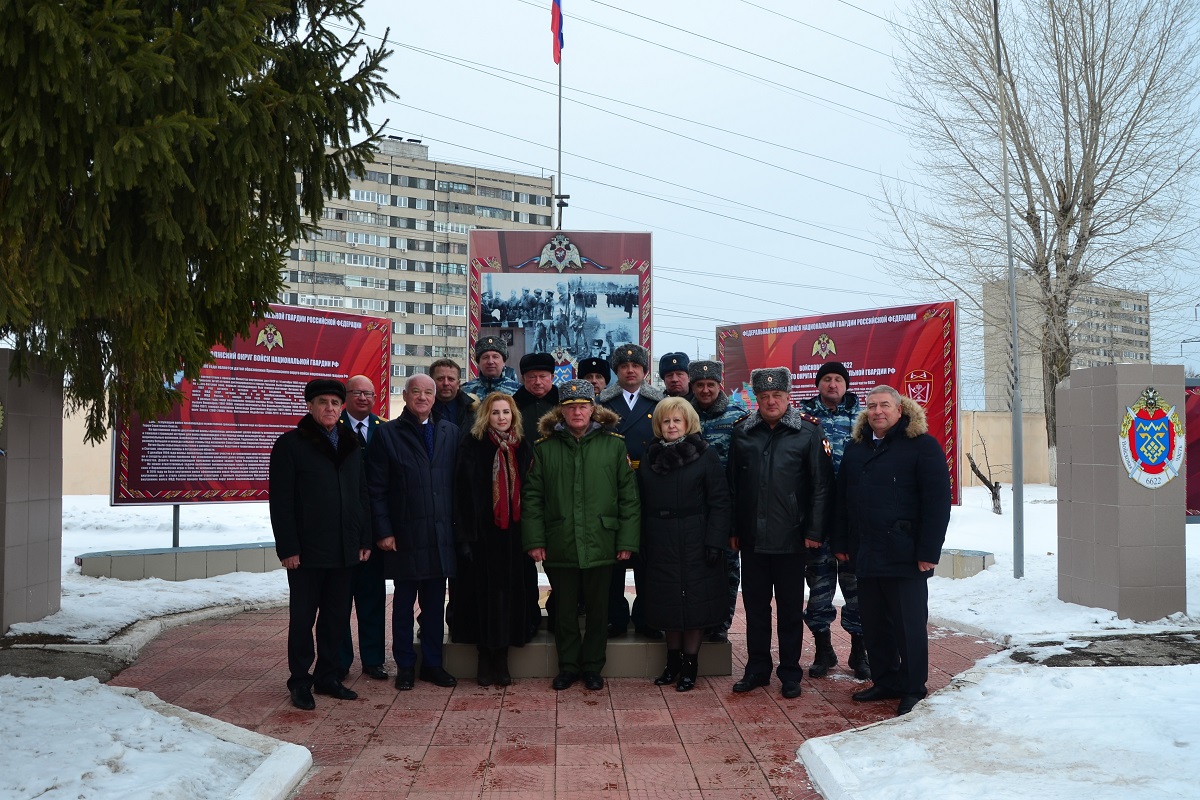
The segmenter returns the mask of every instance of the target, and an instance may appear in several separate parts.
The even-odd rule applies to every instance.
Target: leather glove
[[[720,548],[710,547],[706,548],[705,560],[708,566],[714,566],[718,564],[723,552]]]

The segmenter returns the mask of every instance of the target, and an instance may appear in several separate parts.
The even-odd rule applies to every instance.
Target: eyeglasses
[[[359,390],[352,390],[347,393],[352,396],[371,397],[375,397],[375,392],[371,391]]]

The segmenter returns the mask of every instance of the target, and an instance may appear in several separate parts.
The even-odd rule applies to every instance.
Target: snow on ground
[[[1115,668],[1057,668],[1013,664],[1001,655],[987,661],[968,683],[938,693],[905,719],[812,741],[835,762],[851,765],[856,791],[842,797],[1048,797],[1099,800],[1110,797],[1194,797],[1187,777],[1200,774],[1199,667]],[[222,753],[209,744],[175,744],[179,722],[131,707],[132,721],[117,716],[112,703],[132,701],[92,681],[67,682],[0,677],[0,741],[21,743],[0,752],[0,797],[188,797],[197,800],[229,796],[228,789],[213,786],[244,769],[243,754]],[[1119,631],[1200,628],[1200,526],[1189,526],[1187,555],[1188,613],[1152,623],[1118,620],[1112,612],[1058,601],[1055,489],[1025,486],[1025,578],[1012,578],[1011,492],[1004,491],[1005,516],[993,515],[984,489],[966,488],[963,505],[953,510],[947,547],[992,551],[996,565],[967,580],[933,578],[929,588],[932,617],[1010,643]],[[80,576],[72,558],[83,552],[171,546],[170,507],[109,507],[106,497],[68,497],[64,498],[62,611],[45,620],[13,626],[12,633],[63,634],[81,641],[102,641],[138,619],[213,606],[284,601],[287,589],[282,571],[179,582],[106,580]],[[184,506],[181,512],[181,544],[187,546],[271,540],[266,504]],[[137,790],[129,784],[86,784],[98,780],[145,781]],[[50,719],[68,722],[66,730],[50,727]]]
[[[93,678],[78,681],[0,676],[0,741],[0,797],[48,800],[74,800],[78,798],[136,798],[147,800],[226,798],[234,796],[235,790],[265,759],[258,751],[223,740],[152,711],[132,697],[110,689]]]

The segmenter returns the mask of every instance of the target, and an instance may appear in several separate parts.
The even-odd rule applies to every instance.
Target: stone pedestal
[[[35,368],[21,384],[9,377],[12,350],[0,349],[0,404],[4,408],[0,428],[0,478],[0,604],[0,635],[14,623],[37,620],[59,611],[61,595],[62,505],[62,433],[63,401],[61,381]]]
[[[1182,366],[1119,364],[1074,371],[1056,389],[1057,413],[1059,598],[1064,601],[1114,610],[1120,618],[1155,620],[1186,609],[1185,542],[1185,474],[1170,478],[1173,469],[1153,465],[1150,473],[1142,472],[1122,428],[1132,416],[1160,416],[1137,411],[1146,389],[1153,388],[1164,413],[1175,408],[1180,429],[1171,431],[1161,419],[1144,429],[1163,447],[1173,440],[1176,447],[1186,449],[1182,420],[1184,416],[1184,370]],[[1153,442],[1146,454],[1158,452]]]

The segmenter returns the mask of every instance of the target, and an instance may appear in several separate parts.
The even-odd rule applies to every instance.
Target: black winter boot
[[[653,682],[658,686],[664,686],[674,683],[679,676],[681,664],[681,651],[678,649],[667,649],[667,656],[666,665],[661,675]]]
[[[698,670],[698,654],[682,654],[681,659],[681,664],[676,689],[677,692],[684,692],[689,691],[695,687]]]
[[[508,686],[512,684],[512,678],[509,670],[508,659],[508,647],[494,649],[491,652],[491,663],[494,681],[497,686]]]
[[[481,686],[490,686],[494,681],[494,676],[490,651],[482,646],[478,646],[477,669],[477,683]]]
[[[815,649],[815,655],[814,662],[809,669],[809,676],[813,678],[824,677],[830,668],[838,663],[837,657],[831,642],[831,632],[827,631],[814,633]]]
[[[848,666],[853,670],[855,678],[862,680],[867,680],[871,678],[871,673],[868,659],[862,634],[851,634],[851,651],[848,660]]]

